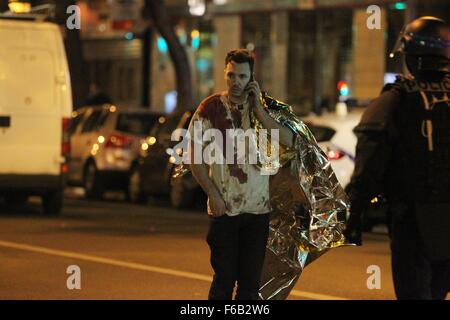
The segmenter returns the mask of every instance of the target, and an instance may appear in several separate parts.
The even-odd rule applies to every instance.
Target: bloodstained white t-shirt
[[[271,211],[269,192],[269,175],[261,174],[259,168],[254,164],[249,162],[249,155],[245,154],[245,163],[239,163],[237,160],[237,153],[236,142],[234,150],[234,164],[221,164],[213,163],[209,165],[209,175],[222,196],[227,208],[226,215],[233,216],[244,213],[261,214],[267,213]],[[224,159],[226,156],[226,141],[227,129],[241,129],[246,130],[251,128],[249,106],[247,102],[239,106],[231,104],[225,91],[224,93],[212,95],[204,100],[199,106],[193,116],[188,129],[191,136],[197,144],[202,146],[204,150],[210,142],[206,142],[198,140],[194,133],[194,122],[199,120],[203,134],[209,129],[215,128],[221,132],[223,137],[223,151]],[[211,210],[208,198],[208,214],[212,214]],[[244,150],[249,151],[248,146]]]

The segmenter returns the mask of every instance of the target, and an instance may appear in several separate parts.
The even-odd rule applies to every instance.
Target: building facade
[[[177,34],[189,57],[192,74],[194,108],[204,98],[212,93],[225,89],[224,68],[224,59],[227,52],[235,48],[247,48],[253,50],[257,58],[255,76],[263,89],[272,95],[291,104],[299,114],[315,110],[319,112],[324,108],[333,109],[337,101],[346,99],[355,104],[364,105],[378,95],[385,82],[391,80],[394,74],[402,72],[402,67],[398,60],[389,58],[389,54],[404,24],[418,16],[425,15],[434,15],[449,21],[450,3],[446,0],[273,0],[165,0],[167,7]],[[175,72],[164,40],[148,22],[137,19],[131,28],[114,28],[111,10],[111,0],[86,1],[98,18],[92,18],[91,28],[96,30],[83,33],[85,58],[88,62],[92,82],[96,82],[119,103],[146,105],[157,111],[171,112],[176,104]],[[375,4],[379,9],[379,19],[373,17],[378,13],[367,8]],[[123,1],[136,4],[144,1],[139,0]]]
[[[84,59],[87,66],[87,77],[91,90],[97,90],[105,94],[116,104],[132,106],[147,106],[149,98],[148,80],[150,73],[150,52],[149,48],[150,34],[150,27],[148,22],[142,19],[143,0],[117,1],[93,0],[85,0],[76,2],[81,10],[81,33]]]

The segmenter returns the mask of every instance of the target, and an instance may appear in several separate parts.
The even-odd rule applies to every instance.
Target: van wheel
[[[126,190],[126,197],[128,202],[139,204],[146,204],[148,201],[148,196],[143,193],[141,187],[141,178],[138,165],[134,165],[131,169],[129,174],[128,183]]]
[[[185,187],[182,178],[172,179],[172,184],[170,190],[170,199],[172,207],[179,209],[190,209],[194,206],[196,198],[195,193]]]
[[[96,167],[94,162],[89,162],[84,172],[84,185],[86,198],[91,199],[101,199],[104,193],[104,189]]]
[[[55,190],[57,191],[52,191],[48,192],[42,196],[42,202],[43,210],[46,215],[51,215],[53,216],[60,215],[62,210],[63,204],[63,191],[61,190]]]
[[[20,206],[26,203],[28,199],[28,196],[24,194],[6,194],[4,197],[7,206]]]

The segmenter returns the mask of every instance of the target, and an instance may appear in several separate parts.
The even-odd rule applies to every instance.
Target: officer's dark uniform
[[[357,243],[361,241],[361,215],[371,198],[381,193],[385,195],[389,207],[388,211],[392,254],[392,272],[397,299],[444,299],[450,289],[450,84],[447,58],[447,67],[440,58],[440,72],[423,73],[408,64],[408,69],[413,69],[416,77],[398,77],[395,83],[386,86],[380,96],[369,105],[355,131],[358,137],[355,170],[347,190],[351,201],[351,213],[346,232],[348,239]],[[443,24],[442,20],[435,19],[430,24]],[[416,24],[416,34],[425,27]]]

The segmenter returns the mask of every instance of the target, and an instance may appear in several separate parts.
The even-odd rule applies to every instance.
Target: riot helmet
[[[392,58],[396,52],[404,54],[405,61],[408,69],[414,77],[439,76],[444,76],[450,74],[450,30],[444,21],[438,18],[429,16],[425,16],[417,19],[408,24],[400,34],[393,51],[390,56]]]

